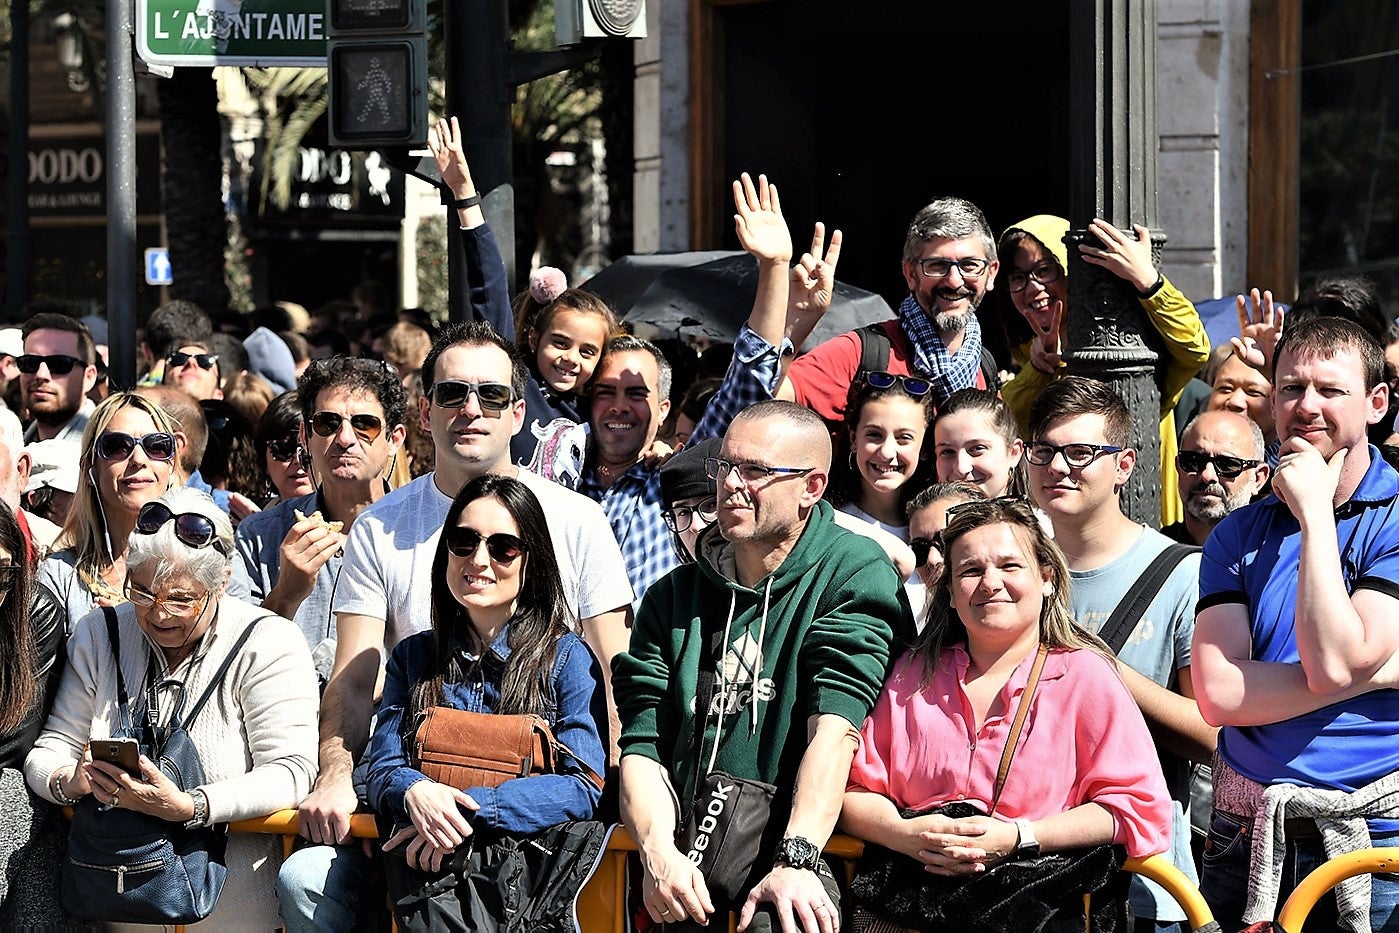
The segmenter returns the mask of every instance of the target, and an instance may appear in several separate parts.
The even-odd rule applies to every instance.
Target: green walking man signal
[[[327,0],[329,111],[329,142],[332,147],[351,150],[427,144],[427,96],[426,0]]]

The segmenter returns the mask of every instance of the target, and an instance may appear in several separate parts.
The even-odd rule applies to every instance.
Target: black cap
[[[715,494],[715,483],[705,472],[704,459],[720,455],[721,438],[711,438],[691,447],[684,448],[669,459],[660,469],[660,476],[663,502],[667,506],[679,500]]]

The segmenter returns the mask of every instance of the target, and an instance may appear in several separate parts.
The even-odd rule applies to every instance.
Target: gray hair
[[[156,533],[148,535],[133,531],[128,542],[127,563],[128,571],[142,571],[153,566],[154,580],[163,580],[176,573],[188,573],[212,592],[223,585],[231,568],[233,551],[233,528],[229,518],[205,492],[182,486],[168,490],[155,501],[164,504],[173,514],[194,513],[209,519],[215,528],[215,542],[205,548],[193,548],[176,538],[174,522],[167,522]]]
[[[918,258],[923,244],[938,238],[959,239],[979,236],[982,241],[985,259],[995,260],[997,256],[995,238],[983,212],[971,202],[963,198],[947,197],[934,200],[916,214],[909,226],[903,250],[903,261],[910,262]]]
[[[1252,447],[1252,454],[1251,459],[1260,460],[1265,460],[1266,454],[1266,444],[1263,434],[1259,425],[1245,414],[1235,412],[1207,411],[1196,415],[1189,421],[1180,436],[1182,442],[1187,434],[1194,428],[1201,419],[1207,415],[1226,414],[1233,414],[1242,419],[1248,424]]]
[[[625,335],[611,338],[605,350],[607,354],[619,352],[645,352],[653,356],[656,361],[658,369],[658,393],[662,401],[669,399],[671,394],[673,374],[671,365],[659,347],[647,340],[631,335]]]

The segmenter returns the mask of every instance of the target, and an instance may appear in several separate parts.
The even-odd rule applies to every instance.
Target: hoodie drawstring
[[[736,611],[736,592],[731,589],[731,602],[729,612],[726,620],[722,644],[725,649],[720,651],[718,662],[719,689],[717,695],[720,700],[720,707],[715,737],[706,771],[706,775],[713,771],[721,738],[726,706],[727,686],[725,656],[725,651],[728,645],[732,622]],[[704,710],[706,724],[709,716],[709,710]]]
[[[754,666],[750,708],[750,738],[756,734],[759,687],[764,665],[763,646],[770,605],[770,596],[773,578],[769,576],[764,592],[763,605],[757,647],[756,661]]]

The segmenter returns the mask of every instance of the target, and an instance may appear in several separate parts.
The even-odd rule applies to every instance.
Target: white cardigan
[[[317,774],[319,694],[308,648],[296,624],[226,595],[220,602],[216,621],[194,653],[167,675],[186,681],[185,713],[192,708],[248,623],[263,616],[219,687],[189,731],[200,754],[207,783],[203,785],[213,823],[260,817],[298,804],[309,791]],[[80,619],[68,643],[68,660],[52,710],[24,765],[26,780],[38,795],[55,803],[49,783],[54,772],[81,760],[87,742],[117,734],[119,717],[115,673],[104,614],[97,609]],[[278,927],[274,882],[282,846],[278,836],[231,835],[227,852],[228,878],[215,912],[204,922],[216,928],[237,925],[267,929]],[[123,675],[132,704],[140,704],[151,650],[130,603],[117,607]],[[169,691],[162,691],[161,704],[173,700]]]

